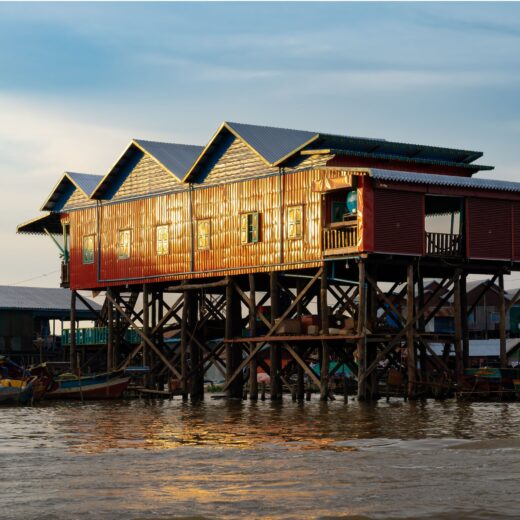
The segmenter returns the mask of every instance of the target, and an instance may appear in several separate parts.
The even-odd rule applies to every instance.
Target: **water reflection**
[[[153,450],[165,450],[185,446],[244,449],[264,445],[283,446],[288,449],[339,450],[343,441],[374,438],[399,439],[441,438],[472,439],[517,437],[520,428],[520,403],[419,402],[363,403],[328,403],[314,402],[302,404],[286,401],[282,403],[215,400],[210,399],[196,405],[179,401],[132,401],[80,403],[47,403],[31,408],[7,408],[2,411],[3,424],[1,433],[2,449],[16,448],[18,441],[20,446],[58,446],[74,451],[93,453],[134,448]],[[35,426],[29,434],[25,428],[27,422]]]

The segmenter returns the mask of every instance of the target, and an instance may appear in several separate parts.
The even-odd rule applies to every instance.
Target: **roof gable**
[[[222,144],[232,141],[231,136],[240,140],[258,157],[265,167],[275,167],[284,160],[298,152],[318,137],[318,133],[305,131],[228,122],[223,122],[183,179],[185,182],[193,181],[199,177],[202,169],[207,169],[208,165],[215,164],[222,153]]]
[[[90,197],[97,199],[110,199],[128,176],[137,163],[144,156],[153,161],[177,183],[181,182],[186,173],[203,149],[201,146],[167,143],[137,139],[133,139],[122,154],[98,184]]]
[[[41,208],[42,211],[61,211],[73,197],[76,203],[85,205],[89,203],[89,198],[94,188],[100,181],[102,177],[97,175],[71,172],[65,172],[62,176]]]

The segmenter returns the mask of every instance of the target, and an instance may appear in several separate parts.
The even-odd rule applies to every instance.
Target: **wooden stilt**
[[[188,363],[189,335],[188,323],[189,315],[189,310],[188,299],[189,301],[188,291],[184,291],[183,303],[181,321],[181,374],[181,381],[180,383],[182,398],[185,402],[188,398],[188,374],[189,370]]]
[[[204,393],[204,386],[203,367],[201,366],[202,354],[199,341],[195,341],[198,312],[199,308],[198,301],[198,294],[194,291],[185,291],[185,304],[187,308],[187,325],[188,329],[193,335],[190,341],[190,364],[191,368],[190,387],[190,397],[192,401],[197,401],[203,399]]]
[[[500,319],[499,326],[500,348],[500,361],[501,367],[507,367],[508,363],[507,362],[506,337],[506,308],[505,301],[504,280],[504,276],[503,271],[500,271],[499,278],[499,315]]]
[[[467,274],[462,272],[460,279],[460,294],[461,316],[461,324],[462,346],[462,368],[464,369],[469,366],[469,335],[467,294]]]
[[[358,400],[363,401],[367,399],[366,390],[367,387],[365,378],[365,374],[367,366],[366,351],[366,329],[365,322],[367,310],[366,291],[365,268],[365,262],[362,259],[358,264],[359,278],[358,311],[357,332],[360,337],[357,342],[358,379]]]
[[[463,373],[462,337],[462,322],[461,315],[463,311],[461,307],[461,295],[460,272],[458,272],[454,280],[454,344],[456,364],[456,380],[459,380]]]
[[[303,401],[305,397],[305,386],[304,369],[298,362],[297,367],[296,399],[299,401]],[[304,281],[298,278],[297,283],[297,296],[300,296],[304,288]],[[297,316],[301,317],[304,311],[303,301],[300,299],[297,305]],[[303,355],[304,348],[300,346],[295,348],[300,357]]]
[[[112,371],[114,364],[114,332],[114,325],[113,306],[111,302],[107,299],[107,328],[108,326],[107,342],[106,363],[107,371]],[[107,293],[110,294],[111,290],[107,288]]]
[[[149,327],[150,323],[149,316],[149,296],[150,296],[148,284],[143,284],[142,298],[143,300],[143,327],[142,331],[144,336],[149,339]],[[147,344],[143,340],[142,344],[143,360],[143,365],[147,367],[151,368],[150,350]],[[150,373],[145,374],[145,386],[148,388],[150,385]]]
[[[422,390],[426,389],[427,377],[427,362],[428,364],[426,349],[425,345],[421,342],[419,346],[420,358],[420,370],[422,386]],[[423,277],[419,271],[418,273],[417,279],[418,295],[418,301],[417,310],[422,309],[424,306],[425,301],[424,298],[424,281]],[[418,329],[420,333],[424,333],[426,325],[425,326],[424,312],[421,312],[418,316]]]
[[[408,398],[412,399],[415,398],[416,392],[416,367],[417,363],[416,358],[414,317],[415,313],[414,271],[413,264],[409,264],[407,268],[407,323],[408,327],[406,335],[407,339],[407,362],[408,384]]]
[[[255,275],[250,273],[249,278],[249,332],[252,337],[256,337],[257,332],[256,321],[256,294]],[[249,375],[249,382],[250,400],[258,400],[258,384],[257,377],[258,365],[256,357],[253,357],[250,362],[249,367],[250,370]],[[250,351],[252,351],[254,347],[254,343],[250,343]]]
[[[240,304],[233,286],[233,281],[232,277],[228,277],[228,282],[226,286],[226,306],[225,339],[231,339],[238,336],[241,319],[241,311]],[[242,349],[241,344],[226,343],[226,382],[231,381],[242,360]],[[238,373],[226,389],[227,396],[231,398],[242,398],[243,394],[243,380],[242,373]]]
[[[329,346],[326,340],[322,340],[322,347],[320,383],[320,400],[325,401],[328,399],[329,393],[329,363],[330,359]],[[322,335],[329,335],[328,300],[327,295],[328,291],[327,270],[325,266],[322,271],[320,290],[320,309],[321,315]]]
[[[73,374],[77,374],[78,370],[76,338],[76,291],[72,289],[71,294],[70,324],[70,369]]]
[[[280,345],[272,341],[270,348],[270,363],[271,371],[270,376],[271,400],[278,400],[282,399],[281,370],[281,356]],[[275,320],[280,316],[280,306],[278,280],[278,272],[270,272],[270,288],[271,310],[271,325],[275,325]]]

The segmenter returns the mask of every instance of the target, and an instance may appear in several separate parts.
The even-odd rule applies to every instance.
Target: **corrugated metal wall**
[[[516,260],[520,260],[520,202],[512,202],[513,217],[512,222],[513,220],[513,258]]]
[[[70,227],[69,247],[70,255],[70,284],[71,288],[87,287],[93,287],[97,286],[96,279],[97,261],[97,244],[95,245],[94,264],[83,264],[83,237],[89,235],[96,235],[96,207],[70,212],[64,221],[68,220]]]
[[[393,190],[375,189],[374,194],[374,251],[379,252],[416,255],[422,255],[424,250],[424,195],[420,193],[406,192]]]
[[[467,218],[466,222],[467,234],[468,257],[478,259],[502,259],[507,260],[512,258],[512,238],[513,234],[512,225],[512,201],[478,198],[468,198],[466,204]]]

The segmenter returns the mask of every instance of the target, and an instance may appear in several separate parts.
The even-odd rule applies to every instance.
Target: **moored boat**
[[[84,400],[107,399],[115,399],[120,398],[130,381],[130,377],[124,375],[123,371],[111,372],[81,376],[77,376],[73,374],[63,374],[54,378],[52,385],[45,395],[45,399],[79,399]]]
[[[31,376],[30,372],[21,367],[4,356],[0,356],[0,404],[26,404],[30,402],[33,397],[34,387],[34,382],[36,378]]]

